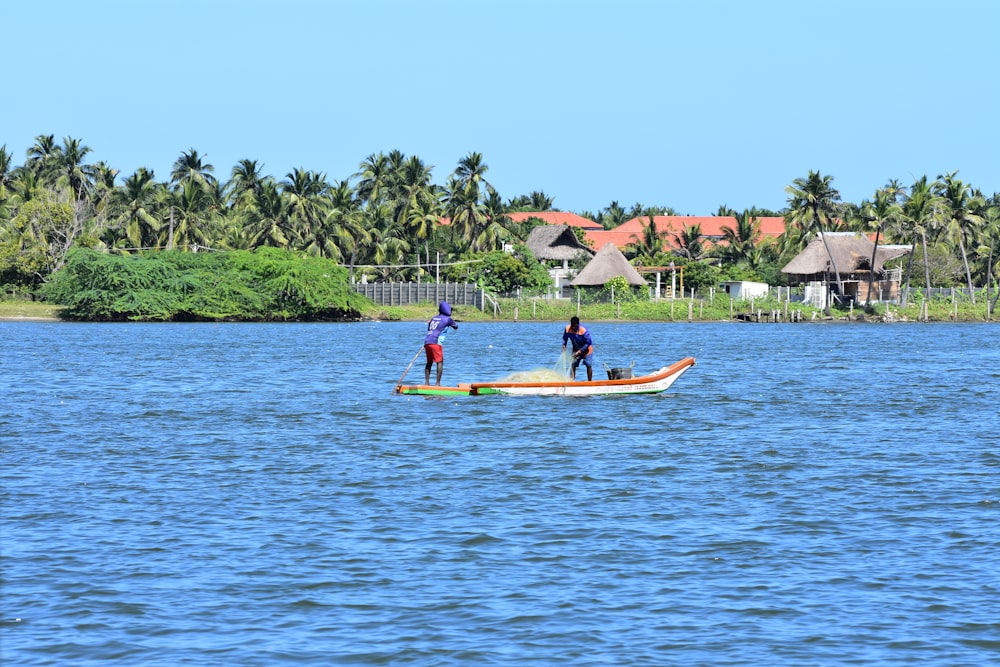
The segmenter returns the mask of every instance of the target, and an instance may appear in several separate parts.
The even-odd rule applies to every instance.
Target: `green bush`
[[[332,320],[357,319],[370,301],[351,290],[346,269],[329,260],[313,257],[301,257],[292,252],[273,248],[261,248],[254,252],[198,253],[166,251],[137,255],[110,255],[87,249],[77,249],[71,252],[65,266],[44,289],[47,298],[66,307],[65,316],[72,319],[101,320]]]

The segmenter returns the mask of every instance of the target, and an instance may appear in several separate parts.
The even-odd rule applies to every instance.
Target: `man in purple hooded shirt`
[[[425,367],[425,384],[430,385],[430,372],[433,364],[437,363],[436,377],[437,383],[440,387],[443,371],[443,349],[439,338],[448,327],[458,330],[458,325],[451,317],[451,306],[446,302],[442,301],[439,305],[439,313],[430,319],[427,326],[427,333],[424,344],[427,360]]]

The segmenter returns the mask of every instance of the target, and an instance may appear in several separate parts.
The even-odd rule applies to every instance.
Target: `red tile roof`
[[[727,216],[654,216],[653,222],[658,233],[667,234],[667,245],[674,248],[673,235],[680,236],[686,227],[699,225],[702,236],[712,240],[721,240],[724,236],[723,227],[736,228],[736,218]],[[649,216],[642,216],[627,221],[612,230],[602,231],[586,231],[584,237],[597,248],[602,247],[604,243],[612,242],[621,249],[641,238],[643,227],[649,224]],[[776,237],[785,232],[784,217],[760,217],[759,219],[761,235],[765,237]]]
[[[551,211],[545,211],[541,212],[522,212],[508,213],[508,216],[515,222],[523,222],[531,218],[537,218],[549,224],[560,225],[567,225],[584,229],[592,229],[599,230],[603,228],[599,223],[571,212]]]
[[[599,223],[571,212],[551,211],[542,212],[517,212],[507,214],[514,222],[523,222],[530,218],[537,218],[549,224],[561,224],[581,228],[584,232],[584,237],[596,251],[609,242],[613,243],[620,249],[624,249],[642,235],[642,229],[649,221],[648,215],[631,219],[611,230],[605,230]],[[728,216],[653,216],[654,224],[658,232],[667,233],[667,247],[677,247],[673,240],[673,235],[681,235],[686,226],[700,225],[702,236],[711,241],[720,241],[724,236],[723,227],[736,228],[736,218]],[[776,237],[785,232],[785,221],[783,217],[758,217],[762,237]],[[450,225],[450,219],[442,217],[440,221],[442,225]]]

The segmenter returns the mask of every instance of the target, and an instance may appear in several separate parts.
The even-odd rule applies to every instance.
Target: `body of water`
[[[89,324],[0,322],[0,451],[2,492],[0,660],[4,665],[900,665],[979,666],[1000,661],[1000,328],[984,324],[638,324],[591,322],[600,377],[604,364],[647,372],[691,355],[698,363],[665,394],[627,397],[402,397],[391,391],[422,342],[422,323],[296,324]],[[446,341],[445,384],[479,381],[558,364],[563,323],[463,323]],[[405,379],[423,382],[422,354]]]

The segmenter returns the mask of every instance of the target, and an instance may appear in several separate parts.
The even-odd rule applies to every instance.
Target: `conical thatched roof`
[[[869,272],[874,242],[864,235],[851,232],[826,232],[826,239],[837,268],[840,273]],[[821,235],[809,242],[806,248],[781,269],[783,273],[799,275],[814,275],[834,270]],[[880,271],[885,262],[910,252],[910,246],[879,246],[875,260],[875,271]]]
[[[611,279],[618,276],[624,276],[630,285],[637,286],[647,285],[647,281],[630,265],[624,256],[614,243],[609,242],[604,245],[570,284],[574,286],[603,286]]]
[[[582,244],[568,225],[547,225],[538,226],[532,229],[526,242],[528,249],[537,260],[541,261],[546,260],[569,261],[575,258],[581,253],[588,256],[592,254],[591,250]]]

